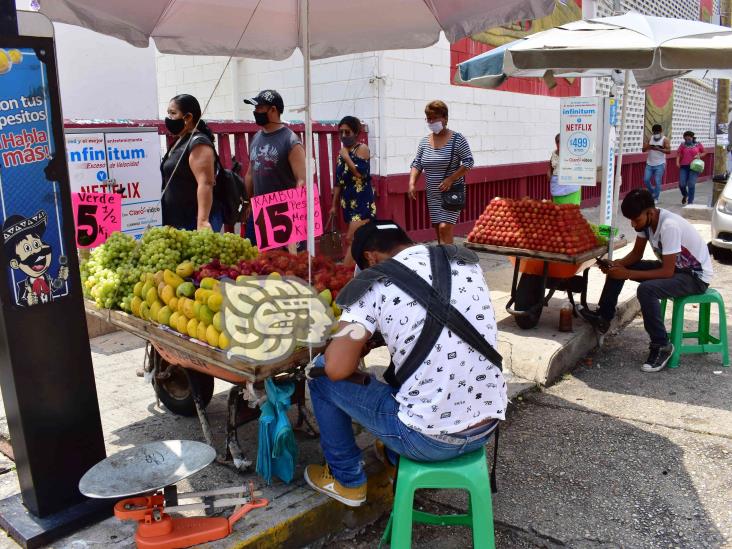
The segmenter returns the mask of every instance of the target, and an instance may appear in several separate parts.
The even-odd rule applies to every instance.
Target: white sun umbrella
[[[623,96],[627,98],[628,84],[632,81],[642,87],[678,77],[705,78],[732,78],[732,29],[697,21],[649,16],[629,11],[624,15],[571,22],[504,45],[460,64],[455,81],[490,88],[496,87],[509,77],[580,77],[623,76],[624,86]],[[619,140],[618,167],[622,165],[627,110],[622,110]],[[621,169],[616,171],[612,225],[614,225],[621,182]]]
[[[438,41],[441,30],[451,42],[495,26],[521,20],[530,20],[551,14],[555,0],[371,0],[367,4],[361,0],[218,0],[210,2],[199,0],[136,0],[114,1],[84,0],[40,0],[40,11],[54,21],[80,26],[119,38],[139,47],[147,47],[151,38],[162,53],[233,56],[280,60],[288,57],[299,47],[304,58],[305,118],[308,214],[307,219],[307,240],[309,253],[314,253],[312,138],[310,79],[310,60],[366,51],[426,47]]]

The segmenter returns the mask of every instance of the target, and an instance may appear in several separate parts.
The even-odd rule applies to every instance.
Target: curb
[[[563,374],[573,370],[580,359],[595,349],[601,348],[605,334],[599,338],[590,338],[586,337],[587,332],[594,330],[588,326],[586,330],[579,331],[576,336],[554,353],[549,361],[545,379],[538,384],[543,387],[549,386],[560,379]],[[637,297],[634,296],[626,301],[618,304],[615,315],[608,333],[620,331],[637,316],[641,309]]]
[[[357,530],[377,521],[381,516],[390,511],[393,497],[392,486],[384,470],[380,469],[368,476],[367,503],[357,508],[350,507],[312,491],[313,500],[322,499],[319,503],[314,502],[302,512],[259,532],[247,539],[238,541],[227,546],[230,549],[294,549],[322,540],[345,529]]]

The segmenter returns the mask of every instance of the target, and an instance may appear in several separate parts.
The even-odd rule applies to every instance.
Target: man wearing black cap
[[[275,90],[263,90],[255,97],[243,101],[255,107],[253,113],[256,123],[263,128],[251,139],[249,148],[250,164],[244,179],[246,193],[249,198],[273,192],[304,186],[306,177],[305,150],[298,136],[289,128],[282,123],[281,116],[284,110],[284,103],[280,94]],[[253,224],[250,218],[250,230],[253,234]]]
[[[475,253],[452,245],[431,247],[415,244],[394,221],[373,221],[356,230],[352,246],[353,257],[362,271],[339,293],[338,302],[343,308],[341,323],[325,353],[314,365],[324,367],[326,376],[311,375],[309,385],[312,403],[319,426],[326,465],[308,465],[304,474],[307,483],[316,490],[352,507],[366,501],[366,481],[360,449],[356,444],[351,424],[354,420],[379,438],[374,449],[392,475],[397,454],[419,461],[442,461],[482,447],[504,417],[507,402],[506,385],[500,369],[501,358],[495,350],[497,330],[489,292]],[[393,360],[384,377],[388,384],[370,378],[368,385],[345,382],[355,374],[366,344],[375,332],[380,332]],[[429,303],[429,312],[421,303]]]

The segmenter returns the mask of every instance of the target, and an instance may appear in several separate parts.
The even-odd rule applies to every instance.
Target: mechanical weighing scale
[[[258,498],[252,482],[247,485],[181,494],[177,493],[176,483],[207,467],[216,458],[216,451],[210,446],[200,442],[181,440],[156,441],[126,449],[103,460],[87,471],[78,484],[80,492],[90,498],[123,498],[114,505],[114,514],[120,520],[135,520],[139,522],[135,538],[138,549],[178,549],[220,539],[231,534],[234,524],[251,510],[268,506],[269,500]],[[236,507],[230,517],[170,517],[171,512],[202,510],[208,512],[223,507]],[[179,504],[179,499],[204,498],[203,502]]]

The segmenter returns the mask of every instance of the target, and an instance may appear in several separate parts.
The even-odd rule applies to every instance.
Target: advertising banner
[[[156,128],[135,128],[129,132],[118,128],[78,133],[73,130],[66,132],[66,140],[71,190],[78,193],[118,193],[122,199],[122,231],[136,237],[141,236],[147,227],[162,225],[160,158],[160,141]]]
[[[601,148],[598,144],[598,123],[602,102],[601,97],[570,97],[561,99],[560,110],[560,158],[558,176],[560,185],[596,186],[596,167],[598,163],[597,155],[602,153]]]
[[[59,183],[47,179],[45,173],[55,149],[50,123],[51,115],[47,68],[32,48],[3,50],[5,63],[0,63],[0,203],[2,218],[3,243],[11,295],[16,305],[27,307],[48,303],[69,293],[67,260],[62,238],[63,222]]]

